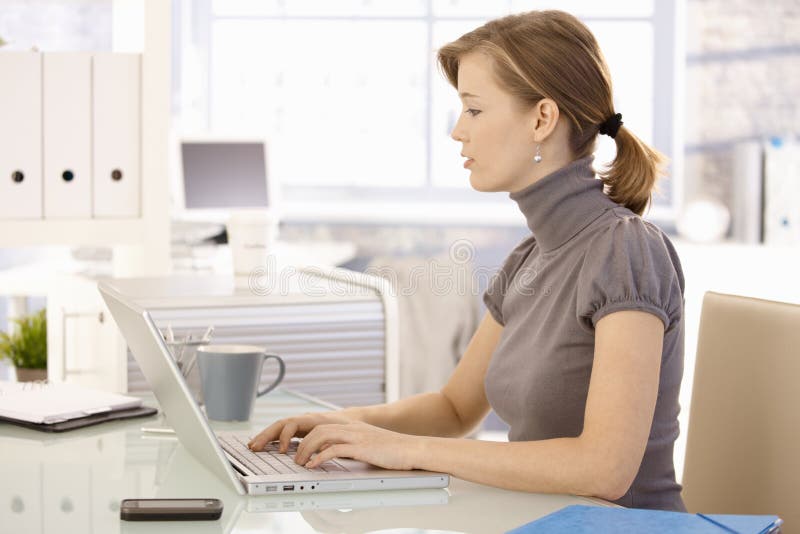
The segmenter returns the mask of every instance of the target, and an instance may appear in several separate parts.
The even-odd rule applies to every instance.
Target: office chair
[[[783,303],[708,292],[704,296],[700,323],[683,480],[683,497],[690,512],[745,514],[778,514],[785,522],[783,532],[800,532],[800,386],[800,306]]]

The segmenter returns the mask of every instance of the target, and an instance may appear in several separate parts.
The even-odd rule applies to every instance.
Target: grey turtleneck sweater
[[[657,227],[609,199],[592,169],[593,155],[575,161],[510,196],[524,213],[532,235],[523,240],[510,254],[484,294],[484,301],[491,314],[504,328],[486,374],[485,385],[488,400],[497,414],[510,425],[509,438],[512,442],[579,436],[583,428],[585,408],[594,354],[595,325],[604,315],[623,310],[640,310],[658,316],[665,328],[658,392],[653,421],[642,463],[631,487],[617,503],[629,507],[685,511],[674,472],[673,445],[678,435],[679,391],[682,376],[684,332],[683,301],[684,281],[679,259],[670,241]]]

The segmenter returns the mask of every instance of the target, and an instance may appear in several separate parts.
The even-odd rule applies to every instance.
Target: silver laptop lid
[[[141,308],[114,289],[109,283],[101,282],[98,287],[104,300],[127,342],[164,412],[169,414],[169,423],[175,431],[182,445],[204,465],[223,481],[230,481],[240,495],[246,494],[245,488],[219,445],[215,436],[192,396],[158,329],[147,311]]]

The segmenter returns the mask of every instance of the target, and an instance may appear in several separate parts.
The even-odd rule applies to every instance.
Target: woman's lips
[[[463,164],[464,168],[468,168],[474,161],[472,158],[468,158]]]

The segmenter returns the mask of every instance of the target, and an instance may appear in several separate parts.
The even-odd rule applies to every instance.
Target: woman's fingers
[[[248,446],[251,450],[258,451],[262,450],[267,443],[276,439],[284,425],[285,421],[281,420],[269,426],[263,430],[254,438],[249,441]]]
[[[280,434],[279,441],[279,453],[285,453],[288,449],[289,443],[296,434],[298,430],[298,425],[295,421],[291,420],[286,423],[282,430]]]
[[[337,444],[331,445],[324,450],[319,451],[314,458],[309,460],[305,464],[305,468],[314,468],[327,461],[337,458],[355,458],[355,446],[350,444],[345,444],[341,443]]]
[[[330,445],[328,449],[335,447],[335,444],[346,443],[350,441],[348,434],[343,425],[335,424],[329,424],[325,425],[319,425],[312,430],[301,442],[298,447],[295,457],[295,462],[301,465],[305,464],[315,452],[320,451],[322,446],[327,443]]]
[[[301,437],[305,434],[304,427],[313,427],[313,423],[303,421],[306,417],[283,419],[276,422],[266,428],[248,443],[248,447],[254,451],[261,451],[267,443],[275,441],[280,441],[280,448],[281,452],[285,452],[288,448],[288,444],[295,435]]]
[[[252,450],[257,451],[261,451],[267,443],[274,441],[279,441],[280,452],[285,453],[288,449],[289,443],[293,437],[302,437],[321,424],[334,421],[343,424],[350,421],[339,413],[333,413],[309,413],[299,416],[280,420],[267,427],[248,443],[248,447]]]

